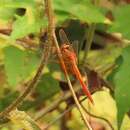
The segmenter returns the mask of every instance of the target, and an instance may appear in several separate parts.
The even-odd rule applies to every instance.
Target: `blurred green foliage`
[[[70,18],[74,19],[78,19],[84,22],[91,23],[105,23],[105,18],[103,14],[99,8],[95,6],[88,0],[83,0],[82,2],[77,0],[65,1],[63,2],[59,0],[55,0],[54,3],[54,8],[56,12],[56,14],[60,20],[61,19],[64,20],[67,19],[67,13],[68,15],[69,20]],[[62,18],[59,17],[63,16],[62,17]],[[64,19],[63,18],[64,16]]]
[[[129,71],[130,67],[130,61],[128,60],[130,55],[130,46],[126,48],[125,48],[122,53],[118,60],[119,67],[115,69],[117,70],[115,72],[114,70],[114,75],[112,75],[112,81],[115,86],[115,97],[117,105],[118,111],[117,118],[118,116],[118,125],[120,129],[121,125],[121,124],[125,113],[129,111],[130,105],[130,104],[128,101],[126,104],[126,102],[130,97],[129,91],[130,81],[129,79],[130,75]]]
[[[2,79],[5,83],[0,83],[0,112],[6,107],[14,100],[15,100],[24,88],[16,88],[19,84],[25,81],[31,80],[35,73],[39,63],[40,63],[40,50],[42,40],[40,41],[42,30],[45,32],[47,27],[47,18],[45,12],[44,2],[41,0],[0,0],[0,64],[0,68],[3,73],[0,73],[0,82]],[[98,6],[94,5],[91,0],[81,0],[83,1],[75,0],[53,0],[53,5],[55,13],[56,26],[65,28],[69,33],[69,38],[77,40],[78,38],[80,44],[85,41],[86,33],[89,26],[93,23],[97,24],[96,33],[100,30],[103,33],[111,32],[118,33],[122,34],[123,39],[130,40],[129,18],[130,20],[130,5],[125,4],[123,5],[114,5],[111,7],[106,9],[103,5]],[[92,50],[89,52],[86,67],[88,64],[92,68],[97,71],[105,78],[106,78],[105,72],[111,65],[115,64],[117,68],[110,74],[110,76],[107,72],[107,76],[109,75],[109,80],[114,86],[114,95],[117,106],[117,114],[118,126],[120,127],[122,123],[123,119],[125,115],[130,109],[130,105],[129,101],[130,97],[129,91],[130,81],[129,79],[130,75],[130,63],[129,59],[130,55],[130,47],[126,47],[126,44],[122,40],[123,47],[119,44],[114,46],[112,45],[106,45],[107,40],[102,43],[103,48]],[[61,72],[59,74],[59,66],[50,62],[46,69],[38,84],[36,89],[31,96],[32,99],[25,100],[24,105],[21,107],[23,110],[31,108],[37,112],[37,108],[43,107],[43,105],[48,99],[52,99],[55,94],[59,94],[61,90],[59,84],[59,80],[63,79]],[[97,107],[101,105],[104,107],[111,102],[107,100],[103,105],[98,101]],[[36,47],[35,49],[31,49],[30,40]],[[29,46],[28,48],[23,48],[25,47],[20,44],[24,42]],[[79,56],[85,55],[82,47]],[[113,112],[111,111],[110,115],[114,114],[116,116],[116,112],[115,107]],[[123,124],[122,130],[129,130]],[[108,12],[111,12],[111,16],[106,17]],[[97,93],[97,99],[101,95]],[[80,122],[78,129],[82,127]],[[101,0],[99,4],[105,2]],[[106,96],[102,96],[100,100],[101,100]],[[115,117],[113,118],[115,123],[116,121]],[[25,42],[29,39],[29,43]],[[102,114],[107,117],[103,112]],[[112,44],[110,41],[108,44]],[[112,120],[113,117],[108,120]],[[117,129],[115,125],[113,126]],[[5,31],[3,34],[3,30]],[[129,122],[129,118],[127,121]],[[107,106],[110,107],[111,105]],[[96,112],[93,113],[97,114]]]
[[[5,66],[5,70],[7,74],[8,80],[9,85],[14,87],[21,81],[25,80],[32,72],[36,70],[36,68],[39,62],[39,59],[36,53],[34,52],[32,52],[21,50],[15,47],[11,46],[4,48],[4,56],[5,56],[4,60]]]
[[[130,39],[130,31],[129,26],[130,20],[129,22],[130,17],[129,12],[130,14],[130,5],[123,5],[125,6],[120,6],[115,8],[113,11],[114,18],[115,20],[112,25],[110,29],[108,29],[112,32],[122,33],[120,34],[122,34],[124,38]]]

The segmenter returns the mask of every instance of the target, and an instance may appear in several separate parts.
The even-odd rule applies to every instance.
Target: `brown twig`
[[[45,115],[51,111],[55,110],[59,105],[61,103],[65,101],[71,97],[72,95],[73,94],[69,91],[67,91],[67,92],[55,101],[53,103],[46,107],[42,110],[37,113],[34,118],[35,121],[36,119],[36,121],[40,119],[45,116]],[[82,89],[79,87],[75,87],[74,91],[75,89],[75,92],[77,92]]]
[[[56,122],[63,117],[63,116],[74,108],[74,106],[77,106],[75,104],[71,106],[66,110],[56,117],[53,121],[49,122],[49,124],[44,128],[42,129],[45,130],[46,130],[50,127]]]
[[[52,16],[49,16],[48,19],[48,44],[49,44],[48,48],[44,48],[46,49],[42,51],[46,52],[42,54],[41,61],[38,68],[36,73],[32,80],[28,83],[27,82],[27,87],[23,93],[12,103],[2,112],[0,114],[0,121],[4,122],[3,121],[3,119],[7,119],[8,113],[20,105],[27,96],[36,86],[42,74],[43,69],[44,67],[47,63],[50,55],[52,42],[52,30],[53,24],[50,18]],[[48,9],[49,11],[48,5],[45,5],[46,11],[49,12]],[[25,85],[25,84],[26,83],[22,84]]]
[[[51,104],[43,109],[37,113],[36,114],[34,117],[34,118],[36,121],[42,118],[47,114],[52,111],[56,109],[60,104],[61,103],[65,101],[71,97],[72,95],[73,94],[69,91],[67,92],[63,95],[61,96]],[[104,80],[104,79],[100,77],[102,82],[104,83],[102,83],[104,87],[105,86],[111,90],[112,93],[114,91],[112,90],[110,85],[107,85],[110,83]],[[79,87],[74,87],[74,91],[77,92],[81,90],[81,88]],[[96,91],[98,91],[97,89]]]
[[[92,130],[91,127],[88,122],[85,115],[84,116],[84,112],[83,112],[81,107],[79,103],[75,93],[72,86],[71,82],[69,78],[68,73],[66,69],[66,67],[64,63],[64,60],[63,60],[61,52],[59,47],[55,33],[55,29],[54,28],[56,27],[52,26],[52,30],[51,30],[53,35],[53,39],[57,52],[59,60],[61,64],[64,69],[64,73],[67,80],[68,84],[69,87],[75,102],[80,113],[85,123],[85,124],[89,130]],[[50,20],[53,24],[51,25],[54,25],[54,18],[53,20],[54,17],[52,7],[51,0],[45,0],[45,4],[47,8],[48,6],[48,14],[47,12],[48,16],[48,20],[49,18]]]
[[[43,130],[46,130],[47,129],[60,119],[67,113],[73,109],[75,106],[76,108],[76,104],[74,104],[72,105],[62,113],[58,116],[46,126]],[[83,99],[79,101],[80,103],[85,100],[86,100],[87,97],[83,98]]]
[[[67,80],[68,84],[69,87],[75,102],[78,109],[83,119],[86,126],[89,130],[92,130],[91,126],[90,126],[84,113],[81,106],[80,105],[80,104],[73,89],[70,79],[68,75],[68,73],[66,69],[66,67],[64,63],[64,60],[63,60],[61,52],[58,44],[57,39],[55,35],[55,32],[53,32],[53,36],[55,45],[57,50],[57,55],[58,53],[59,60],[61,64],[64,69],[64,73]]]
[[[81,102],[81,105],[85,112],[90,116],[94,118],[96,118],[102,120],[108,124],[111,129],[111,130],[115,130],[114,129],[112,125],[109,121],[109,120],[106,119],[102,117],[94,115],[87,110]]]
[[[75,107],[76,107],[76,104],[71,105],[68,109],[67,109],[60,114],[58,115],[60,116],[58,116],[53,120],[50,122],[49,123],[45,128],[42,129],[45,130],[46,130],[50,127],[56,122],[61,119],[64,115],[70,111]],[[86,100],[86,97],[84,98],[83,99],[79,101],[82,106],[82,107],[86,113],[87,114],[92,117],[95,118],[97,118],[104,121],[108,124],[111,129],[111,130],[115,130],[114,129],[110,122],[106,119],[105,118],[94,115],[87,111],[87,110],[82,104],[83,101]],[[45,113],[44,114],[43,116],[48,113],[49,112]]]
[[[48,52],[44,55],[42,56],[41,61],[41,62],[34,77],[27,85],[27,87],[23,93],[11,104],[2,112],[0,114],[0,118],[3,117],[7,116],[9,112],[17,107],[18,107],[18,105],[22,103],[25,98],[36,86],[38,82],[38,81],[40,78],[42,74],[42,71],[45,65],[46,65],[50,54],[49,55],[50,52],[48,48]],[[23,84],[22,86],[24,86]]]

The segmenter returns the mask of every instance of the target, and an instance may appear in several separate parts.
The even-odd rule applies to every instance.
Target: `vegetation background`
[[[59,29],[64,29],[70,42],[77,43],[78,49],[77,53],[78,65],[83,76],[85,82],[87,73],[89,88],[93,98],[95,105],[90,104],[83,94],[79,83],[71,75],[70,77],[72,84],[81,106],[84,111],[88,121],[93,130],[130,130],[130,40],[130,0],[48,0],[0,0],[0,112],[0,130],[15,130],[19,129],[30,130],[83,130],[87,129],[76,106],[70,91],[66,80],[64,74],[59,66],[59,62],[56,56],[55,47],[51,33],[55,28],[59,46],[62,44],[59,38]],[[54,28],[50,26],[54,24]]]

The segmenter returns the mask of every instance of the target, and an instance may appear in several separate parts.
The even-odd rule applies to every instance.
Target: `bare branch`
[[[91,117],[96,118],[102,120],[108,124],[111,129],[111,130],[115,130],[114,129],[112,125],[109,121],[109,120],[106,119],[102,117],[98,116],[95,115],[90,113],[84,106],[81,102],[81,105],[85,112]]]
[[[42,74],[43,69],[46,64],[47,64],[49,57],[51,53],[52,38],[52,34],[53,24],[51,20],[51,14],[48,13],[50,12],[49,9],[50,9],[48,5],[49,4],[45,4],[46,12],[47,10],[48,20],[48,43],[49,45],[47,49],[46,47],[44,51],[43,49],[43,51],[40,64],[39,65],[39,66],[35,75],[31,81],[27,83],[23,83],[22,86],[26,86],[24,85],[27,84],[27,86],[23,93],[12,103],[2,112],[0,114],[0,122],[4,122],[3,120],[7,121],[7,119],[8,113],[17,107],[21,104],[22,104],[23,101],[28,95],[36,86]]]
[[[69,91],[67,92],[55,101],[51,104],[42,110],[37,113],[34,118],[36,121],[43,117],[48,113],[51,111],[55,110],[59,105],[61,103],[65,101],[71,97],[72,95],[73,94]],[[74,88],[75,92],[77,92],[82,89],[80,87],[76,87]]]
[[[59,58],[59,60],[61,64],[64,69],[64,73],[67,80],[68,84],[69,87],[75,102],[78,109],[83,119],[86,126],[89,130],[93,130],[92,129],[88,122],[83,110],[82,111],[82,107],[81,107],[79,102],[74,91],[69,77],[68,73],[66,69],[66,67],[64,63],[64,60],[63,60],[61,52],[58,44],[57,39],[55,35],[55,32],[53,32],[54,43],[56,47],[58,56]]]
[[[48,129],[50,127],[56,122],[61,119],[64,115],[70,111],[75,107],[76,107],[76,104],[74,104],[72,105],[62,113],[58,116],[52,121],[44,128],[42,129],[44,130]],[[85,100],[86,100],[87,97],[84,98],[80,101],[78,102],[81,102]]]

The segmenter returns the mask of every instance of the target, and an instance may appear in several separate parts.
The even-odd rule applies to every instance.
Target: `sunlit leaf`
[[[27,14],[21,17],[18,17],[14,24],[13,25],[13,32],[11,34],[11,38],[15,39],[23,37],[27,35],[28,34],[32,33],[36,33],[40,31],[41,27],[45,27],[47,23],[46,19],[42,18],[41,18],[38,16],[36,16],[36,12],[33,12],[33,10],[29,10]]]
[[[8,8],[26,8],[30,6],[35,6],[35,0],[21,0],[23,1],[17,0],[1,0],[0,3],[0,9],[1,7]]]
[[[0,48],[1,50],[9,45],[8,38],[9,40],[9,37],[5,35],[0,34]]]
[[[87,5],[81,4],[83,5],[77,4],[75,6],[70,9],[70,11],[72,14],[73,15],[78,19],[80,19],[82,21],[90,23],[104,23],[105,22],[105,18],[99,9],[91,4],[85,4]]]
[[[10,46],[4,49],[5,60],[4,58],[5,68],[9,84],[12,86],[14,86],[21,81],[25,79],[35,70],[38,63],[38,58],[35,53],[29,52],[24,51],[12,46]]]
[[[13,18],[13,17],[15,13],[16,9],[6,8],[7,9],[3,8],[0,8],[0,19],[3,19],[8,20],[12,18]]]
[[[130,75],[130,60],[128,60],[130,56],[130,46],[126,48],[125,48],[122,53],[120,57],[118,59],[118,63],[119,67],[116,70],[112,76],[113,80],[113,83],[115,87],[115,96],[118,112],[117,116],[118,120],[118,127],[120,128],[122,122],[125,114],[129,111],[130,107],[130,102],[127,102],[128,99],[130,99],[130,93],[129,95],[130,89],[130,79],[129,81]]]
[[[47,24],[47,22],[44,17],[43,12],[44,9],[38,6],[38,5],[35,0],[24,0],[20,1],[18,0],[10,1],[12,0],[9,0],[5,1],[0,1],[0,9],[4,9],[3,8],[5,9],[1,11],[9,11],[11,9],[21,9],[19,8],[25,9],[25,14],[21,16],[22,15],[16,14],[14,11],[14,14],[11,14],[16,16],[16,19],[14,23],[13,24],[13,29],[11,34],[11,38],[16,39],[21,38],[28,35],[28,34],[33,33],[38,33],[43,26],[44,28]]]
[[[20,111],[16,109],[17,110],[14,110],[9,113],[9,117],[12,123],[18,127],[18,128],[22,128],[26,130],[42,130],[40,128],[32,118],[27,114],[23,111]]]
[[[130,22],[130,5],[123,5],[125,6],[121,6],[113,10],[114,18],[115,20],[112,26],[109,30],[109,31],[114,32],[118,32],[122,34],[125,38],[130,39],[130,28],[129,30]]]
[[[91,2],[89,2],[86,0],[80,1],[76,0],[66,1],[55,0],[54,3],[54,7],[56,12],[67,12],[65,13],[61,13],[63,14],[55,13],[59,16],[57,16],[60,20],[60,16],[63,20],[64,17],[64,20],[68,18],[70,18],[75,19],[75,18],[85,22],[92,23],[103,23],[105,22],[105,18],[101,11],[100,11],[98,7],[94,6]]]

